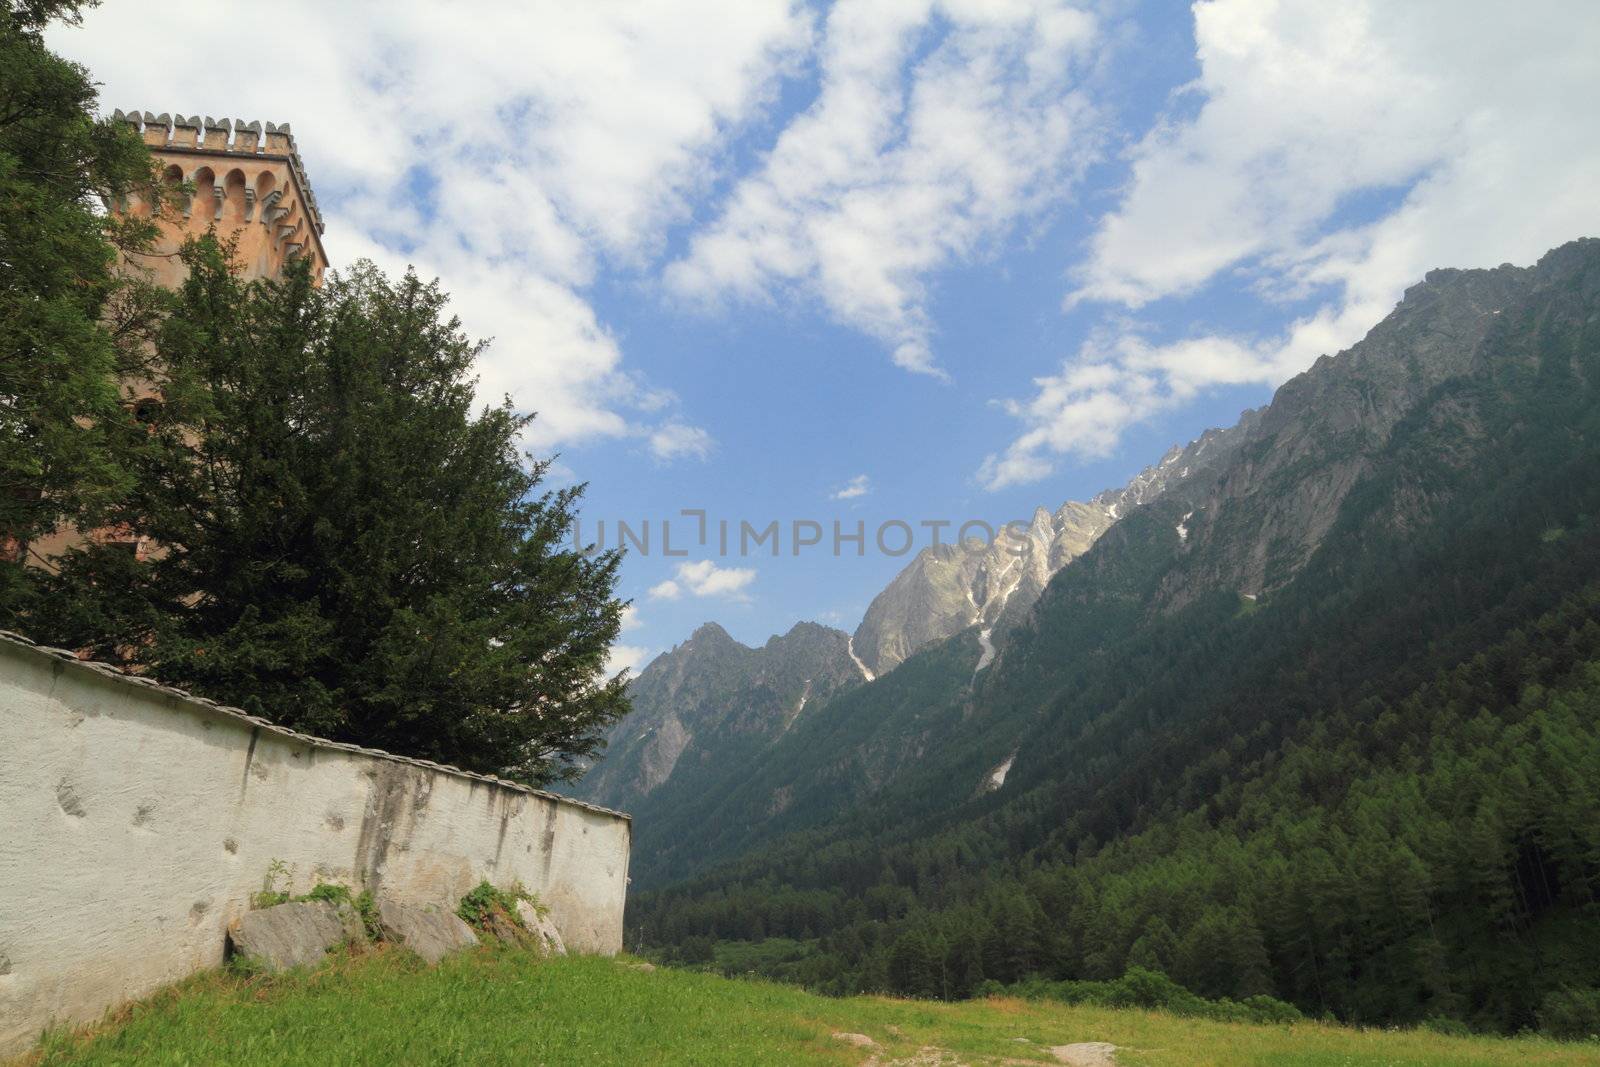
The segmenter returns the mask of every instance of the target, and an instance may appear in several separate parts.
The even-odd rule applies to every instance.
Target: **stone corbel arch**
[[[203,202],[207,198],[214,198],[213,220],[220,219],[224,193],[223,186],[219,183],[211,166],[202,163],[191,172],[188,179],[193,185],[195,190],[193,197]],[[187,219],[191,217],[193,202],[185,204],[184,217]],[[203,210],[200,218],[206,217]]]

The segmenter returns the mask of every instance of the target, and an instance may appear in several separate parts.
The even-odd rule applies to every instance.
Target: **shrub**
[[[1442,1016],[1431,1016],[1423,1022],[1423,1028],[1442,1035],[1454,1037],[1469,1037],[1473,1035],[1472,1029],[1465,1023],[1459,1020]]]
[[[538,907],[536,899],[519,884],[507,890],[499,889],[486,880],[481,882],[462,897],[456,913],[470,925],[480,930],[488,930],[495,915],[499,914],[518,928],[522,928],[523,924],[517,912],[517,902],[525,900]]]
[[[1288,1024],[1305,1020],[1304,1014],[1294,1005],[1267,995],[1255,995],[1245,999],[1241,1004],[1250,1014],[1250,1021],[1266,1024]]]
[[[684,939],[682,943],[677,947],[676,960],[688,964],[707,964],[716,961],[715,942],[708,936],[692,936]]]
[[[338,904],[342,903],[354,905],[352,894],[347,886],[325,883],[319,883],[310,891],[298,899],[304,901],[320,901]]]
[[[1565,1040],[1600,1040],[1600,989],[1575,989],[1567,988],[1546,995],[1538,1012],[1540,1031],[1548,1036]]]
[[[1037,978],[1025,980],[1009,988],[1008,992],[1033,999],[1050,999],[1075,1004],[1090,1004],[1107,1007],[1158,1010],[1181,1016],[1204,1018],[1220,1021],[1266,1024],[1286,1024],[1302,1020],[1304,1015],[1293,1005],[1269,996],[1257,995],[1240,1002],[1229,999],[1209,1000],[1194,993],[1158,971],[1131,967],[1121,978],[1110,981],[1049,981]],[[1001,987],[986,982],[980,989],[980,995],[994,995]]]

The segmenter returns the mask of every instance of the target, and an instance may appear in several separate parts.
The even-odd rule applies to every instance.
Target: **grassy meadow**
[[[487,949],[458,956],[431,970],[403,952],[381,950],[332,957],[315,971],[271,978],[219,971],[199,976],[121,1011],[87,1032],[49,1034],[20,1065],[330,1065],[334,1064],[701,1065],[811,1064],[932,1067],[936,1065],[1057,1063],[1051,1047],[1094,1040],[1114,1043],[1117,1067],[1333,1067],[1422,1065],[1600,1065],[1600,1045],[1565,1044],[1539,1039],[1452,1038],[1426,1031],[1361,1031],[1317,1024],[1254,1026],[1208,1022],[1151,1012],[1104,1009],[1002,998],[948,1004],[866,997],[831,999],[779,984],[640,965],[628,959],[574,958],[543,960],[523,951]],[[873,1047],[836,1038],[835,1033],[866,1034]]]

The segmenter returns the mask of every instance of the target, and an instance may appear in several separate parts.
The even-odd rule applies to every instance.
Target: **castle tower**
[[[245,280],[278,278],[291,260],[309,256],[313,281],[319,285],[328,262],[321,239],[324,225],[288,124],[233,121],[121,111],[113,112],[113,120],[127,123],[140,133],[158,165],[161,179],[174,186],[192,181],[195,191],[159,222],[161,233],[152,252],[136,257],[154,283],[176,289],[186,278],[187,268],[176,254],[187,237],[200,235],[214,226],[219,239],[236,241],[235,262]],[[29,565],[49,567],[48,560],[88,538],[124,546],[139,560],[160,548],[117,528],[86,532],[67,525],[24,545],[0,536],[0,561],[27,551]],[[162,401],[152,383],[137,380],[122,381],[123,403],[137,418],[142,408]],[[114,214],[148,215],[151,206],[133,195],[107,205]]]
[[[323,222],[288,124],[235,121],[116,110],[112,117],[139,131],[159,166],[162,181],[175,185],[192,181],[194,190],[162,224],[162,236],[153,255],[142,257],[156,283],[173,288],[182,283],[186,269],[175,253],[187,237],[201,235],[214,225],[219,239],[237,241],[237,262],[245,279],[277,278],[291,259],[310,257],[313,280],[320,281],[328,262],[322,243]],[[110,206],[117,213],[147,213],[150,207],[132,196]]]

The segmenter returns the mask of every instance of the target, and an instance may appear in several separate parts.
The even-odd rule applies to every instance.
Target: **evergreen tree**
[[[933,999],[946,999],[950,995],[945,956],[945,947],[935,930],[929,924],[923,923],[909,929],[897,938],[889,954],[888,976],[894,990],[904,995]]]
[[[119,376],[135,370],[143,355],[143,329],[149,325],[153,294],[130,274],[115,271],[118,254],[146,247],[154,234],[150,223],[119,220],[95,209],[98,197],[117,198],[135,190],[153,199],[152,162],[140,139],[123,124],[94,120],[96,92],[86,70],[49,52],[41,32],[52,19],[76,20],[79,4],[34,0],[0,5],[0,625],[15,625],[28,584],[23,566],[28,542],[64,523],[93,524],[101,510],[127,486],[128,474],[110,439],[115,424],[127,418],[120,405]]]
[[[474,413],[472,365],[480,350],[444,312],[447,297],[411,274],[393,282],[366,263],[316,289],[302,266],[280,283],[243,284],[227,270],[227,251],[207,238],[186,250],[189,276],[159,334],[155,354],[165,405],[153,419],[124,431],[137,440],[133,486],[111,517],[163,546],[156,560],[139,564],[113,546],[90,545],[69,553],[49,588],[51,611],[32,621],[47,638],[146,670],[156,677],[304,730],[538,784],[568,776],[627,707],[623,679],[602,677],[623,607],[613,596],[620,554],[579,552],[566,543],[583,487],[540,492],[548,461],[524,462],[516,443],[530,421],[504,404]]]
[[[951,985],[951,995],[959,999],[971,997],[985,979],[981,938],[977,929],[971,923],[960,930],[950,943],[948,969]]]
[[[1139,968],[1171,975],[1178,956],[1178,942],[1173,930],[1161,915],[1153,915],[1146,922],[1142,932],[1128,952],[1127,968]]]

